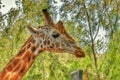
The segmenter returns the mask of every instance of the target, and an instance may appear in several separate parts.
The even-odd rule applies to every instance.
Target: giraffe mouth
[[[83,51],[84,50],[79,47],[75,46],[75,48],[74,55],[79,58],[84,57],[85,57],[85,52]]]
[[[76,50],[74,54],[75,54],[75,56],[79,58],[84,57],[85,57],[85,54],[83,50]]]

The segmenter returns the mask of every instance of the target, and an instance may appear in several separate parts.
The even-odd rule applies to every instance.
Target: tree
[[[39,80],[39,79],[46,80],[70,80],[70,73],[75,70],[79,69],[83,69],[89,80],[101,80],[99,79],[108,80],[116,79],[115,80],[119,79],[119,56],[120,56],[118,53],[120,52],[119,45],[120,41],[119,37],[120,33],[119,27],[120,14],[119,16],[120,11],[119,7],[120,1],[116,0],[65,0],[59,1],[59,3],[55,0],[27,0],[29,1],[22,0],[24,1],[17,0],[16,2],[17,8],[12,8],[7,14],[1,15],[0,16],[0,67],[0,71],[4,67],[9,60],[15,55],[24,42],[28,38],[29,34],[25,28],[25,26],[29,24],[35,27],[39,26],[39,25],[43,24],[43,18],[41,12],[42,8],[47,8],[51,14],[51,15],[56,23],[59,19],[62,20],[67,30],[77,42],[77,44],[82,46],[86,53],[86,57],[83,59],[78,59],[72,56],[73,55],[63,54],[65,55],[59,54],[54,54],[45,52],[45,53],[39,56],[30,70],[26,75],[23,80],[29,79],[30,80],[34,80],[32,79]],[[104,31],[104,36],[100,38],[101,30]]]
[[[97,56],[100,55],[97,53],[101,52],[105,54],[108,49],[108,46],[106,45],[110,44],[109,40],[111,40],[113,34],[118,28],[118,26],[116,26],[120,23],[118,23],[119,15],[119,1],[115,0],[116,1],[106,0],[99,1],[87,0],[78,0],[74,1],[62,1],[61,3],[62,5],[58,7],[54,5],[53,6],[51,5],[53,7],[52,9],[60,10],[58,12],[58,14],[64,18],[61,19],[66,20],[70,20],[72,23],[73,21],[75,26],[73,30],[75,30],[75,27],[78,29],[80,29],[79,34],[77,34],[78,38],[83,41],[85,45],[88,45],[90,50],[89,52],[93,54],[94,64],[96,69],[96,73],[98,77],[99,80],[100,78],[99,69],[102,69],[98,67],[98,60]],[[106,33],[104,34],[106,35],[102,34],[107,38],[103,41],[102,39],[98,39],[99,35],[99,33],[101,29],[105,31]],[[58,3],[54,0],[50,1],[53,2],[56,4]],[[88,54],[91,58],[91,54],[88,53]],[[78,33],[79,32],[74,32],[74,34],[77,33]],[[107,42],[103,42],[105,41],[109,41]],[[103,47],[104,46],[106,47]]]

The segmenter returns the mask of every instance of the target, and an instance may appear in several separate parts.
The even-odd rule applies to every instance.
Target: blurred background
[[[17,54],[22,45],[23,45],[30,35],[26,28],[26,25],[30,24],[34,27],[36,27],[40,25],[43,25],[43,18],[41,10],[46,8],[48,10],[54,21],[56,23],[60,20],[63,22],[66,30],[75,40],[80,47],[86,52],[86,57],[84,58],[79,59],[72,55],[66,53],[62,54],[55,53],[45,52],[44,53],[39,55],[34,63],[30,69],[24,77],[23,80],[70,80],[70,73],[76,70],[83,70],[83,80],[119,80],[120,78],[120,57],[120,4],[120,0],[0,0],[0,71],[5,67],[10,60],[11,59]]]

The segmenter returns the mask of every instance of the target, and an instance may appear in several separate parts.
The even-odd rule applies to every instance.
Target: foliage
[[[65,0],[61,0],[61,1],[60,5],[58,5],[56,0],[30,0],[26,1],[24,0],[16,4],[19,6],[15,9],[13,8],[5,15],[0,15],[0,70],[2,70],[9,61],[12,58],[16,55],[20,48],[24,43],[30,35],[27,31],[25,26],[29,24],[35,27],[43,24],[43,17],[41,12],[43,8],[47,8],[51,14],[51,15],[56,23],[59,19],[62,20],[68,33],[76,40],[77,44],[83,48],[84,48],[87,57],[80,59],[66,53],[62,54],[45,52],[41,54],[40,55],[36,60],[30,69],[24,77],[23,80],[70,80],[70,76],[71,72],[76,71],[74,70],[82,69],[85,75],[87,72],[87,77],[91,80],[118,80],[120,79],[119,75],[120,67],[119,69],[120,59],[119,61],[120,53],[120,36],[119,38],[120,32],[120,14],[119,16],[120,11],[119,7],[120,1],[118,0]],[[100,32],[101,28],[104,32],[105,30],[104,40],[103,39],[98,39]],[[23,5],[20,8],[19,5]],[[102,54],[98,53],[102,52]],[[104,42],[105,39],[106,42]],[[6,22],[4,21],[7,20]]]
[[[120,55],[119,53],[120,51],[119,47],[120,47],[119,43],[120,45],[120,40],[119,42],[120,38],[119,36],[120,34],[120,30],[117,30],[113,35],[113,37],[110,42],[109,46],[109,50],[108,50],[106,55],[105,56],[106,59],[103,59],[104,61],[102,65],[100,66],[104,68],[103,69],[104,77],[108,79],[109,80],[118,80],[120,77],[119,76],[119,72],[120,68],[118,67],[120,63],[119,59]]]

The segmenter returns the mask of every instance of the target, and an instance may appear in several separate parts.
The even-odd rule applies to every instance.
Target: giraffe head
[[[37,45],[39,50],[43,50],[42,51],[46,50],[52,52],[56,52],[61,53],[66,52],[64,53],[69,53],[73,54],[77,57],[84,57],[85,55],[84,51],[79,47],[77,46],[75,42],[71,36],[69,36],[64,27],[63,23],[60,21],[57,23],[55,25],[52,19],[46,9],[42,9],[44,10],[42,11],[44,16],[44,24],[45,22],[44,26],[42,26],[38,28],[33,28],[29,26],[27,26],[28,29],[34,38],[35,42],[35,45]]]

